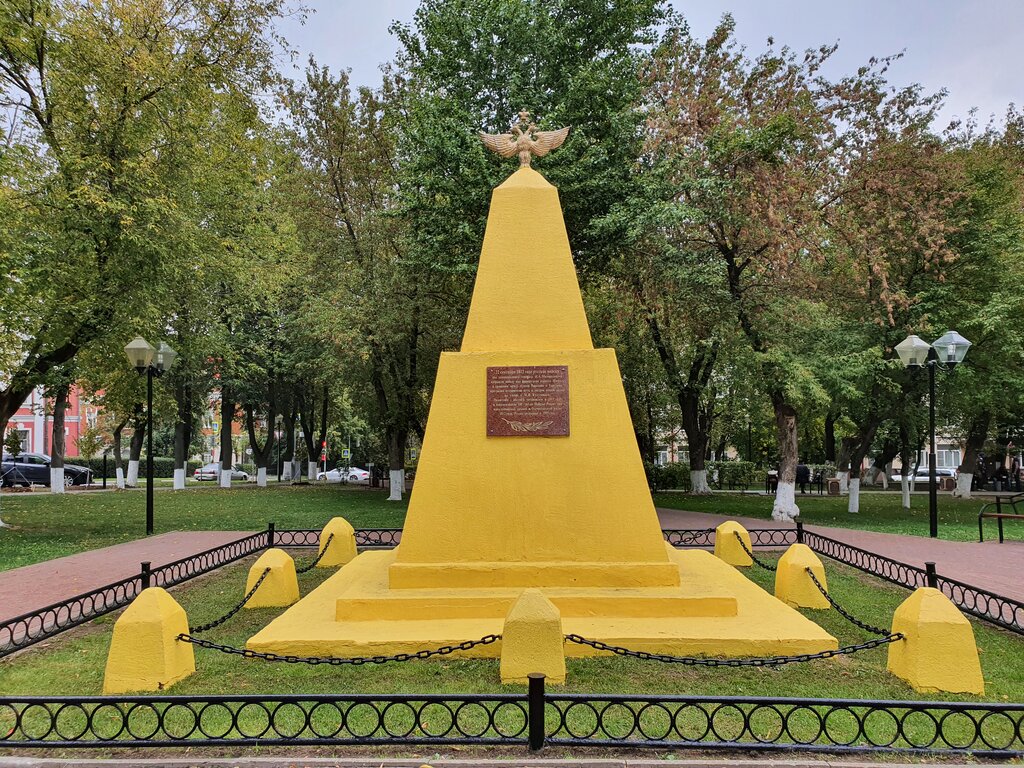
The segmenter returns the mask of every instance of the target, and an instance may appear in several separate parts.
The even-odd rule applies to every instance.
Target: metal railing
[[[526,747],[533,752],[549,745],[620,748],[775,750],[839,753],[858,752],[938,753],[1007,759],[1024,755],[1024,704],[705,696],[548,694],[543,675],[531,675],[526,692],[494,695],[293,695],[62,697],[12,697],[0,699],[0,745],[1,749],[311,745],[496,745]]]

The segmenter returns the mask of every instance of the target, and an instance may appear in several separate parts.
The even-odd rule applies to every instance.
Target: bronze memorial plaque
[[[568,366],[505,366],[487,368],[487,436],[569,436],[569,411]]]

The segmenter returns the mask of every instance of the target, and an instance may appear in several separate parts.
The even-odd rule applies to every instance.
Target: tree
[[[0,267],[15,278],[4,302],[0,321],[6,329],[0,354],[7,375],[0,393],[0,425],[4,425],[29,394],[56,367],[64,365],[103,334],[123,335],[151,306],[163,304],[183,234],[181,180],[191,172],[190,150],[218,93],[254,93],[270,79],[274,46],[268,26],[281,9],[281,0],[188,0],[170,5],[138,0],[102,0],[95,2],[13,0],[0,6],[0,99],[11,147],[0,167],[4,175],[0,205],[16,213],[11,224],[0,225],[0,237],[16,247],[0,249]]]

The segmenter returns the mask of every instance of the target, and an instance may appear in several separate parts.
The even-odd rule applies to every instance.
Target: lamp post
[[[894,348],[906,368],[918,368],[927,366],[929,374],[929,534],[933,538],[938,537],[936,451],[935,434],[935,373],[936,365],[941,363],[951,370],[964,359],[971,342],[956,332],[950,330],[931,345],[915,335],[910,335]]]
[[[125,352],[130,362],[140,375],[145,375],[147,379],[147,471],[146,510],[146,535],[152,535],[154,528],[154,506],[153,423],[153,378],[161,376],[172,367],[177,354],[169,345],[162,341],[157,349],[139,335],[125,346]]]

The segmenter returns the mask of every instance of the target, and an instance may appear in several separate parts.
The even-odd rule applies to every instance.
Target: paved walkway
[[[156,566],[241,538],[247,532],[229,531],[193,531],[162,534],[7,571],[0,571],[0,619],[11,618],[138,573],[140,562],[148,560]],[[1019,600],[1024,600],[1024,542],[955,542],[918,537],[837,528],[807,524],[806,529],[921,568],[925,561],[935,561],[939,574]],[[658,512],[663,528],[712,528],[729,518],[749,528],[792,527],[788,524],[754,518],[683,511],[659,508]]]
[[[11,618],[138,573],[141,561],[149,561],[156,567],[246,536],[247,532],[216,531],[168,532],[167,533],[85,552],[6,571],[0,571],[0,619]]]
[[[934,561],[939,574],[977,587],[981,587],[1000,595],[1024,601],[1024,542],[957,542],[920,537],[820,526],[805,520],[805,529],[890,558],[911,565],[923,568],[926,561]],[[749,528],[791,528],[793,524],[740,516],[730,516],[659,508],[658,513],[663,528],[712,528],[727,520],[734,520]]]

